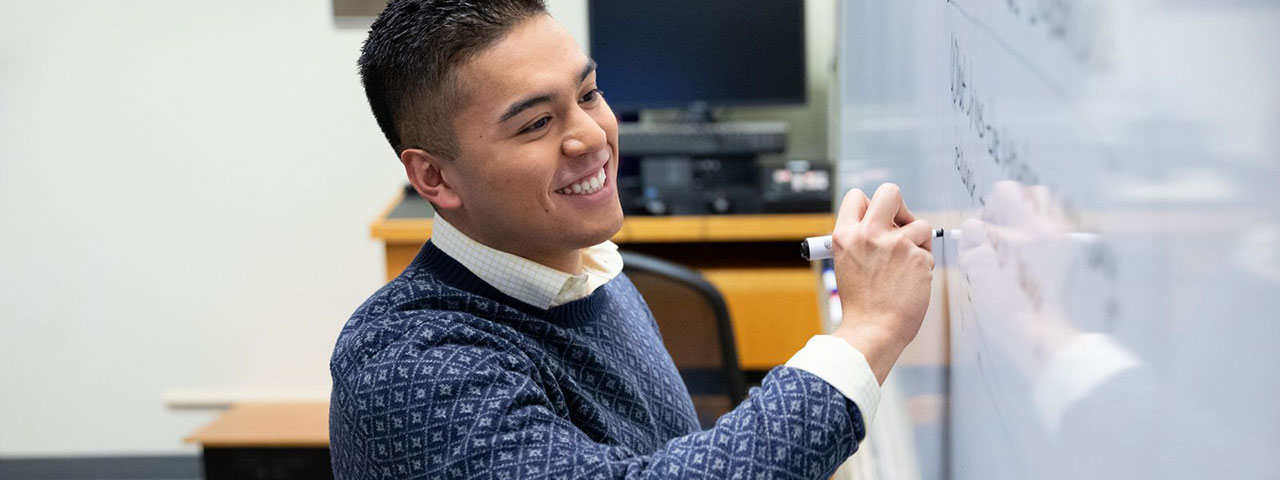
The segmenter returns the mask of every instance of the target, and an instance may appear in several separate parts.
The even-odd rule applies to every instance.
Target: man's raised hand
[[[870,200],[858,188],[850,191],[842,202],[832,236],[836,279],[842,306],[842,323],[833,334],[846,340],[865,356],[881,384],[902,350],[916,336],[928,305],[934,260],[931,251],[933,228],[927,221],[915,219],[902,198],[899,188],[895,184],[887,183],[880,186]]]

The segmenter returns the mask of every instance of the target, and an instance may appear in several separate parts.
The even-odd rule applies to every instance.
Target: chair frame
[[[659,258],[634,252],[620,251],[623,261],[623,272],[634,271],[647,273],[667,278],[690,288],[702,296],[711,309],[716,322],[720,338],[723,367],[730,396],[735,405],[747,398],[747,389],[744,374],[739,363],[736,348],[736,341],[727,304],[717,288],[706,280],[701,273],[681,265]]]

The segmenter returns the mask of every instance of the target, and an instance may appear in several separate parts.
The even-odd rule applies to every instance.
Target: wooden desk
[[[733,321],[740,365],[745,370],[767,370],[783,363],[813,335],[821,333],[819,310],[819,284],[809,264],[799,256],[798,240],[806,237],[830,233],[835,221],[834,214],[780,214],[659,217],[628,217],[613,241],[624,249],[646,253],[687,265],[700,271],[724,296]],[[410,263],[431,232],[431,210],[429,204],[415,195],[397,199],[371,224],[371,235],[385,243],[387,280],[393,278]]]
[[[230,479],[333,479],[329,454],[328,405],[325,401],[308,403],[256,403],[236,404],[211,422],[184,439],[188,443],[201,444],[205,479],[209,480]]]

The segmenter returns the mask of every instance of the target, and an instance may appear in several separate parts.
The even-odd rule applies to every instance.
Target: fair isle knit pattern
[[[807,372],[786,366],[773,369],[749,398],[707,430],[699,430],[691,400],[662,342],[648,307],[624,274],[584,298],[544,311],[500,293],[428,242],[411,265],[358,308],[341,332],[331,363],[333,382],[330,416],[332,462],[336,479],[595,479],[642,478],[753,479],[826,479],[855,449],[866,433],[857,407],[828,383]]]

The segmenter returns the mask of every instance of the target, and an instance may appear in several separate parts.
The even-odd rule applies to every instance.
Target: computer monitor
[[[806,102],[804,0],[589,0],[589,52],[598,65],[599,84],[614,112],[623,115],[650,108],[689,107],[700,103],[710,106],[802,104]]]

